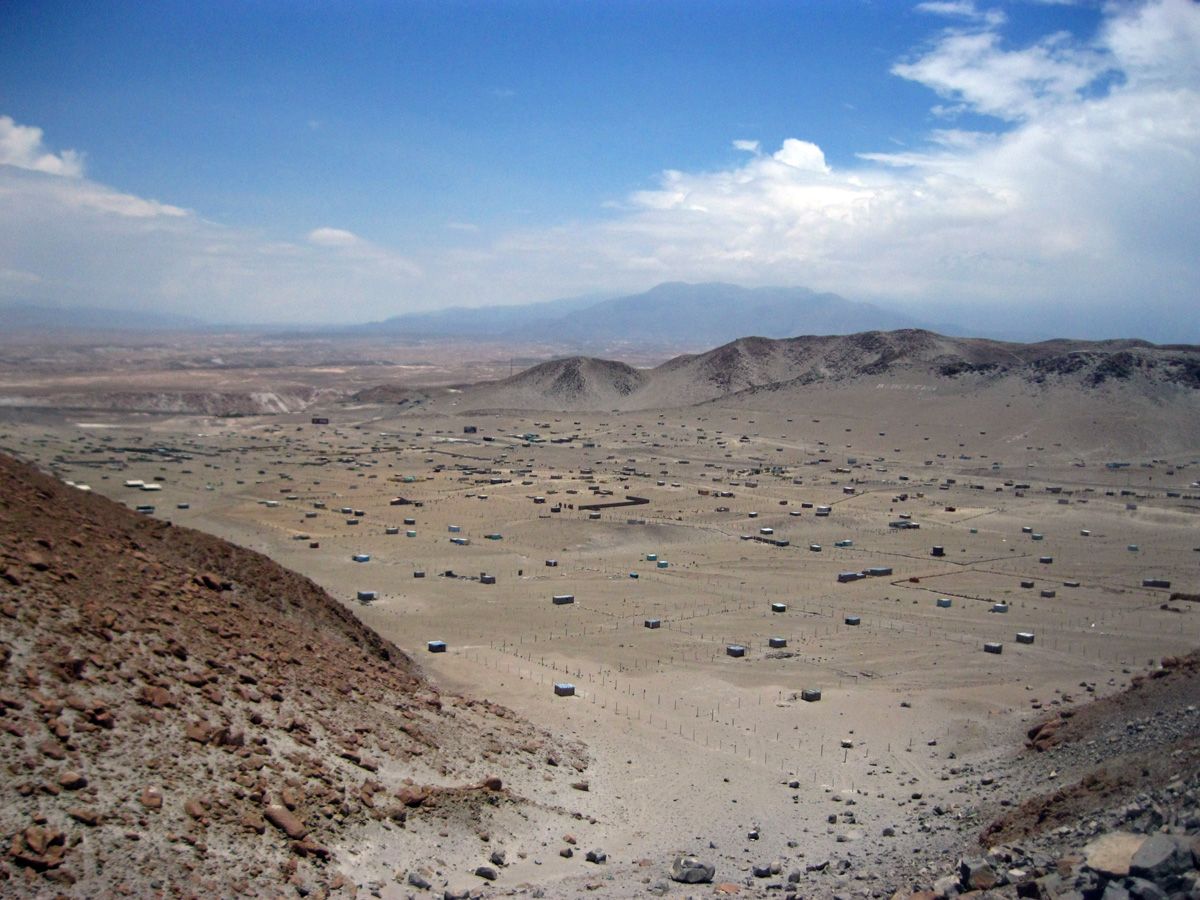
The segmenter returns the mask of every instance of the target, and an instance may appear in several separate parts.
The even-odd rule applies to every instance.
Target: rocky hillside
[[[1128,389],[1158,396],[1163,392],[1189,393],[1200,389],[1200,346],[1158,346],[1140,341],[1058,341],[1024,344],[947,337],[923,330],[908,329],[888,332],[874,331],[842,336],[808,336],[776,340],[758,337],[742,338],[701,354],[678,356],[653,369],[637,370],[616,362],[580,357],[541,364],[505,380],[473,386],[458,403],[474,408],[588,410],[678,407],[745,394],[784,392],[817,384],[842,385],[886,379],[922,383],[958,393],[986,390],[998,386],[1038,391]]]
[[[978,834],[978,842],[939,878],[924,883],[911,897],[928,900],[987,890],[994,897],[1184,898],[1200,893],[1200,707],[1200,651],[1186,657],[1168,657],[1146,674],[1134,676],[1130,689],[1094,703],[1066,707],[1029,728],[1027,751],[981,781],[980,794],[1004,793],[998,813]]]
[[[71,488],[7,457],[0,457],[0,748],[4,797],[0,822],[7,849],[0,864],[0,893],[12,895],[131,896],[329,895],[346,894],[419,854],[425,837],[450,845],[464,839],[468,860],[487,861],[486,840],[502,835],[526,803],[521,792],[566,787],[586,765],[578,748],[561,745],[500,707],[439,693],[426,682],[410,659],[367,628],[313,583],[252,552],[197,532],[136,515],[109,500]],[[362,859],[357,852],[368,840],[377,852]],[[529,765],[550,753],[556,766]]]

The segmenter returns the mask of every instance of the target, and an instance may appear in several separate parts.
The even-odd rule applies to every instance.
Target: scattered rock
[[[707,883],[711,882],[715,873],[715,867],[711,864],[702,861],[695,857],[687,856],[679,856],[674,859],[670,872],[671,879],[677,882],[690,884]]]
[[[267,821],[282,831],[290,838],[298,840],[304,837],[307,833],[307,829],[299,818],[284,806],[277,804],[271,804],[266,807],[263,814]]]

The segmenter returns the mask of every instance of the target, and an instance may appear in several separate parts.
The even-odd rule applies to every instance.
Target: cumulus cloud
[[[73,150],[66,150],[56,154],[46,150],[43,144],[43,132],[40,128],[18,124],[10,116],[0,116],[0,164],[64,177],[80,177],[84,171],[82,155]]]
[[[816,145],[807,141],[792,138],[788,138],[773,156],[775,160],[793,168],[814,172],[827,173],[829,168],[826,163],[823,151]]]

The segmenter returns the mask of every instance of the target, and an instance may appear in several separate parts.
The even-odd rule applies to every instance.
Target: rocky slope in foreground
[[[945,865],[940,878],[930,867],[913,882],[916,892],[898,892],[897,897],[924,900],[970,896],[1001,898],[1078,898],[1082,900],[1190,900],[1200,896],[1200,698],[1200,650],[1187,656],[1165,658],[1145,675],[1134,675],[1130,689],[1097,702],[1065,708],[1029,728],[1026,750],[980,780],[979,793],[985,800],[975,821],[986,823],[954,866]]]
[[[1,832],[8,845],[0,862],[0,894],[110,896],[352,895],[377,865],[387,872],[419,859],[422,834],[466,839],[467,861],[482,862],[529,806],[521,792],[568,786],[586,764],[579,747],[563,746],[501,707],[439,693],[423,680],[410,659],[368,629],[313,583],[262,556],[206,535],[136,515],[104,498],[76,490],[0,455],[0,738]],[[377,852],[363,862],[356,851],[367,843]],[[561,766],[529,765],[551,754]],[[432,868],[418,879],[439,880]]]

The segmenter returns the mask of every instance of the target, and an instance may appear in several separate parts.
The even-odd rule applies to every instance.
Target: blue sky
[[[1189,0],[1120,3],[819,0],[786,2],[25,3],[8,0],[0,18],[0,298],[169,310],[244,322],[362,320],[447,305],[522,302],[580,293],[640,290],[664,280],[798,284],[995,329],[1021,310],[1058,332],[1176,334],[1200,283],[1192,252],[1198,180],[1200,8]],[[1129,314],[1129,292],[1136,286],[1152,316]]]

